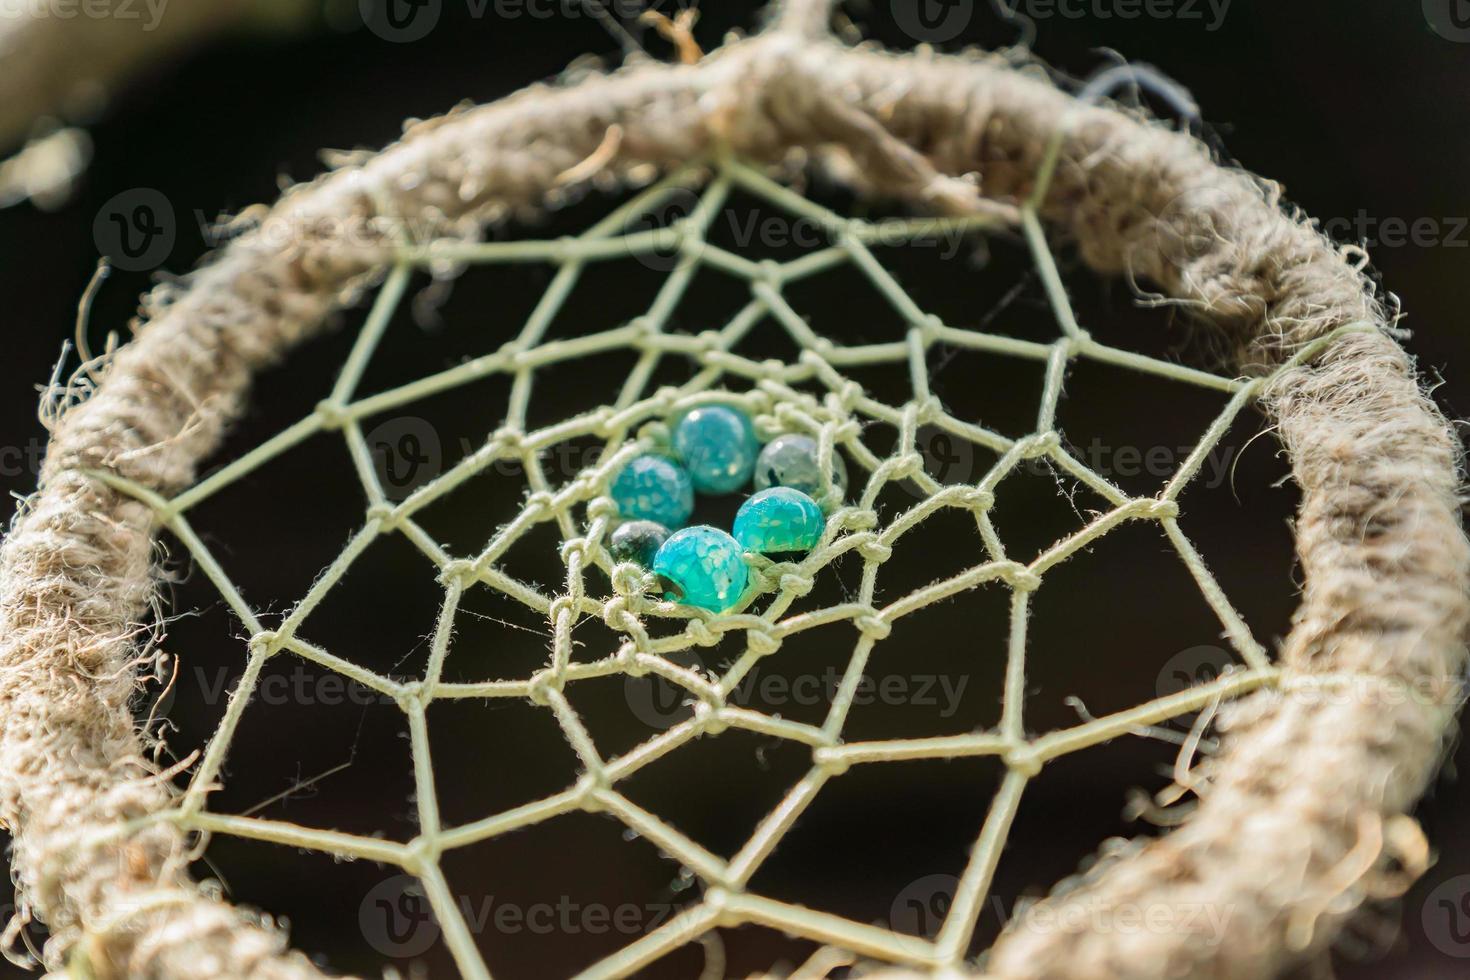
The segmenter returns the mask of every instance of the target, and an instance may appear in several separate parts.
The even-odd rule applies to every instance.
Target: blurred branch
[[[86,163],[84,138],[69,130],[54,131],[66,123],[89,121],[102,111],[119,87],[140,71],[235,27],[301,23],[322,0],[144,0],[93,7],[73,0],[40,0],[14,5],[0,17],[0,79],[4,80],[4,98],[0,100],[0,155],[17,154],[0,165],[5,170],[0,207],[25,188],[40,188],[42,198],[66,187]],[[36,167],[54,165],[75,167],[68,178],[64,168],[54,174]]]

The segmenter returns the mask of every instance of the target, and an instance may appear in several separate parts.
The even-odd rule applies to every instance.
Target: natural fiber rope
[[[1306,223],[1282,214],[1269,188],[1214,166],[1198,142],[1106,109],[1079,108],[1045,82],[981,59],[887,56],[774,34],[732,46],[694,67],[643,66],[561,91],[544,88],[415,127],[383,155],[288,194],[272,213],[295,229],[325,228],[281,247],[246,234],[179,292],[154,295],[150,323],[112,360],[96,393],[58,420],[41,484],[3,547],[0,666],[0,815],[16,832],[14,869],[24,894],[53,930],[47,961],[57,967],[77,948],[98,974],[303,976],[316,972],[269,928],[201,893],[187,878],[188,847],[181,830],[141,819],[169,804],[167,789],[142,760],[129,711],[135,632],[150,600],[153,510],[86,474],[101,469],[166,494],[185,486],[240,408],[249,377],[316,329],[391,255],[391,229],[374,225],[375,216],[438,221],[441,234],[472,236],[485,219],[540,206],[561,175],[595,153],[614,124],[622,134],[610,173],[671,164],[723,146],[760,161],[794,148],[839,144],[855,158],[870,190],[954,213],[984,206],[964,174],[979,173],[987,198],[1023,200],[1059,133],[1059,165],[1042,210],[1099,272],[1133,271],[1229,332],[1245,365],[1269,363],[1349,323],[1384,323],[1367,281]],[[1178,832],[1098,870],[1084,885],[1052,900],[1058,906],[1211,903],[1233,910],[1223,943],[1204,945],[1179,932],[1126,934],[1091,931],[1012,932],[997,944],[988,967],[1003,977],[1262,976],[1326,944],[1405,840],[1400,820],[1436,766],[1464,658],[1466,548],[1456,518],[1457,449],[1446,424],[1420,392],[1405,354],[1383,333],[1350,333],[1314,360],[1278,375],[1266,395],[1304,494],[1298,536],[1307,592],[1281,663],[1287,676],[1351,674],[1444,693],[1433,701],[1304,698],[1289,684],[1225,711],[1226,745],[1198,811]],[[1161,252],[1160,215],[1185,242],[1207,231],[1210,245],[1184,257]]]

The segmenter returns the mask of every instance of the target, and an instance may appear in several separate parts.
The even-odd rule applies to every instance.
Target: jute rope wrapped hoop
[[[192,843],[175,823],[149,819],[174,801],[146,760],[129,710],[140,627],[152,599],[156,510],[110,487],[99,470],[167,495],[186,485],[242,409],[251,377],[315,332],[385,267],[400,220],[468,239],[490,218],[538,208],[573,175],[633,176],[719,151],[770,162],[797,148],[841,151],[867,191],[942,212],[1020,215],[1055,147],[1055,170],[1037,211],[1098,272],[1144,278],[1229,337],[1243,372],[1282,364],[1317,339],[1335,339],[1274,379],[1264,397],[1304,494],[1297,532],[1306,590],[1272,684],[1221,711],[1225,742],[1196,812],[1169,836],[1102,863],[1079,884],[1047,900],[1058,927],[1003,934],[985,968],[1002,978],[1261,977],[1323,949],[1358,906],[1423,868],[1423,843],[1406,815],[1435,771],[1457,704],[1467,618],[1467,547],[1457,519],[1458,446],[1446,422],[1424,396],[1366,278],[1303,219],[1283,213],[1270,186],[1216,165],[1198,141],[1111,109],[1079,105],[1046,81],[985,58],[885,54],[844,48],[826,38],[827,2],[790,3],[773,29],[688,66],[640,65],[564,89],[546,87],[411,127],[396,146],[284,195],[270,217],[301,232],[284,244],[252,232],[234,241],[182,288],[156,292],[138,336],[111,359],[94,394],[56,421],[39,491],[25,505],[0,555],[0,816],[15,834],[13,873],[30,908],[51,927],[47,966],[82,957],[96,976],[317,976],[271,924],[208,895],[188,877]],[[1206,943],[1189,930],[1095,930],[1090,909],[1211,907],[1223,913],[1224,941]],[[1338,683],[1352,688],[1348,697],[1314,696]]]

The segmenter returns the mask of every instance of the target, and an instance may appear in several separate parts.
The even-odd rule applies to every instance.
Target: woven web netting
[[[1078,325],[1033,207],[1021,209],[1021,228],[1058,328],[1055,341],[1043,343],[947,325],[921,308],[876,259],[870,246],[924,234],[981,232],[997,218],[855,220],[840,216],[736,160],[724,160],[679,172],[639,194],[576,238],[485,243],[404,242],[332,390],[313,413],[169,500],[108,473],[98,475],[153,507],[249,634],[247,665],[215,734],[167,818],[191,831],[235,836],[395,866],[419,879],[459,970],[468,977],[489,976],[484,960],[440,865],[444,854],[575,811],[608,813],[701,881],[701,899],[586,971],[585,976],[624,976],[719,928],[751,923],[814,941],[823,952],[918,966],[958,965],[967,955],[990,883],[1025,788],[1045,763],[1279,681],[1276,669],[1178,524],[1178,500],[1234,420],[1271,378],[1231,379],[1103,344]],[[740,404],[766,433],[801,431],[854,464],[848,500],[831,512],[821,542],[798,563],[753,558],[752,585],[735,611],[715,617],[662,601],[651,577],[634,566],[615,566],[605,546],[617,515],[606,489],[621,465],[667,439],[666,420],[681,408],[713,398]],[[1023,718],[1029,609],[1050,571],[1126,522],[1155,522],[1214,612],[1240,663],[1208,683],[1030,738]],[[1006,769],[937,934],[924,939],[758,894],[746,886],[829,782],[852,766],[980,756],[999,758]],[[406,843],[252,816],[210,812],[208,804],[263,669],[275,657],[300,657],[394,701],[408,718],[418,834]],[[366,518],[343,550],[271,630],[189,522],[193,507],[326,431],[344,438],[366,497]],[[844,742],[844,726],[867,667],[898,619],[981,586],[1009,591],[1010,614],[1001,720],[993,729],[945,736]],[[1175,472],[1153,496],[1134,497],[1068,451],[1054,424],[1066,370],[1079,357],[1220,392],[1225,405]],[[516,336],[497,350],[368,397],[357,394],[360,382],[416,270],[427,265],[542,262],[557,268],[548,288]],[[440,818],[427,717],[430,704],[447,699],[520,699],[551,713],[581,766],[580,778],[551,796],[455,826]],[[717,855],[619,790],[632,774],[701,737],[736,728],[809,748],[811,765],[734,854]],[[444,595],[423,676],[407,680],[378,673],[307,639],[310,617],[375,539],[403,536],[435,565]],[[502,424],[458,463],[396,502],[383,486],[364,427],[370,419],[496,374],[511,379]],[[938,346],[1036,362],[1045,368],[1032,434],[1015,439],[949,413],[930,388],[927,354]],[[529,674],[468,683],[442,680],[462,600],[473,589],[491,589],[545,618],[552,641],[549,663]],[[852,631],[851,652],[821,724],[807,724],[734,702],[731,695],[764,658],[779,656],[783,641],[805,630]],[[1107,508],[1029,560],[1010,555],[990,516],[998,484],[1029,462],[1042,460],[1096,493]],[[695,713],[616,758],[603,754],[566,692],[582,680],[653,675],[685,691]],[[572,338],[548,339],[548,327],[590,263],[656,251],[677,256],[649,311],[625,325]],[[884,342],[850,346],[820,335],[782,293],[786,285],[846,263],[868,278],[908,327]],[[531,493],[477,554],[451,554],[417,519],[424,509],[505,460],[521,465]],[[879,604],[884,563],[912,529],[945,509],[970,515],[978,535],[975,564],[959,573]],[[735,188],[821,227],[830,243],[793,260],[756,262],[708,241],[708,228]],[[540,370],[576,359],[627,349],[638,355],[612,404],[529,430],[528,409]],[[671,312],[702,268],[746,282],[749,301],[721,328],[692,335],[667,330]],[[995,461],[974,484],[945,485],[926,472],[915,440],[926,425],[995,455]],[[560,533],[565,584],[550,593],[506,572],[501,559],[518,541],[549,523]],[[824,569],[849,554],[861,560],[861,584],[843,602],[822,608],[800,607]],[[549,477],[542,455],[569,440],[591,438],[603,445],[597,462],[559,486]],[[912,390],[903,404],[880,403],[845,373],[876,365],[906,368]],[[739,353],[742,339],[768,318],[802,351],[795,360],[753,360]],[[593,617],[621,635],[620,646],[584,660],[574,656],[572,630]],[[680,665],[678,656],[733,636],[744,650],[718,671]],[[649,228],[643,220],[668,198],[703,187],[691,214],[670,226]],[[894,481],[909,481],[923,496],[903,512],[879,514],[878,495]],[[694,373],[684,384],[649,390],[665,358],[686,359]],[[896,449],[879,457],[863,441],[864,425],[876,422],[898,430]],[[1300,350],[1292,365],[1314,356],[1330,336]]]

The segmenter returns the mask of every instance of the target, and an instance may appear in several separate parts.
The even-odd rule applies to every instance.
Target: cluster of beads
[[[671,452],[640,455],[626,464],[613,480],[610,491],[623,522],[612,533],[608,547],[615,560],[637,562],[662,578],[667,599],[720,614],[734,606],[746,589],[749,572],[743,554],[799,553],[812,549],[820,538],[826,521],[818,501],[829,483],[822,477],[816,440],[800,434],[780,435],[762,448],[749,415],[727,404],[707,404],[689,410],[673,424]],[[741,505],[730,533],[707,525],[685,526],[692,512],[695,494],[729,494],[753,485],[758,490]],[[846,492],[846,466],[834,452],[830,484],[838,499]]]

